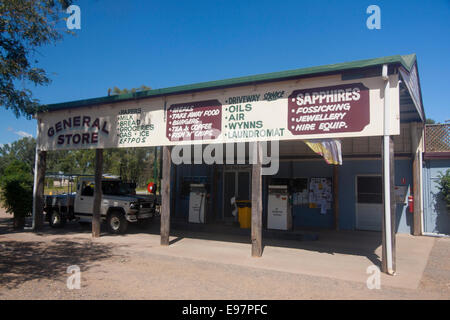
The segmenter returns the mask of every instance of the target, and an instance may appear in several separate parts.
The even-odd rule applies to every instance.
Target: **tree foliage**
[[[439,182],[438,180],[439,185],[439,189],[442,194],[443,197],[446,202],[447,206],[447,208],[450,208],[450,169],[446,169],[448,170],[443,175],[442,171],[439,176]]]
[[[120,176],[124,180],[136,182],[138,186],[143,187],[149,182],[154,180],[154,169],[155,160],[153,147],[142,148],[127,148],[105,149],[103,157],[103,173]],[[66,173],[91,175],[95,173],[95,150],[80,150],[62,151],[48,151],[47,162],[47,171],[52,172],[61,172]],[[157,173],[159,169],[159,162],[156,160]]]
[[[0,178],[0,194],[3,207],[5,207],[7,212],[14,215],[14,225],[16,228],[24,226],[24,220],[25,216],[31,213],[33,198],[32,190],[33,186],[33,177],[29,170],[29,166],[26,164],[17,160],[14,160],[5,167],[3,173]]]
[[[31,137],[26,137],[9,144],[3,145],[0,149],[0,175],[3,175],[5,168],[11,163],[16,160],[25,164],[30,174],[34,174],[35,149],[36,143],[35,139]]]
[[[138,186],[144,187],[148,182],[153,181],[155,159],[154,156],[154,148],[146,147],[148,148],[129,148],[111,149],[105,150],[104,159],[104,172],[120,175],[125,180],[136,182]],[[159,166],[158,161],[156,161],[157,168]]]
[[[121,89],[116,86],[113,86],[115,87],[111,89],[110,87],[108,90],[108,95],[117,95],[130,93],[134,93],[144,91],[151,90],[151,88],[145,85],[141,85],[140,87],[136,88],[129,89],[125,88]]]
[[[109,174],[120,176],[124,179],[135,182],[142,188],[149,182],[154,180],[155,169],[154,167],[155,163],[157,175],[159,171],[159,161],[155,161],[155,147],[145,147],[143,148],[127,148],[105,149],[104,152],[103,172]],[[61,172],[65,174],[73,174],[90,175],[95,173],[95,150],[60,150],[47,152],[46,171],[49,173]],[[35,152],[36,142],[34,138],[23,138],[12,143],[0,147],[0,175],[4,174],[6,168],[12,163],[16,161],[23,163],[29,174],[33,177],[34,171]]]
[[[39,101],[33,98],[31,90],[26,87],[27,84],[38,85],[47,85],[50,80],[45,70],[37,66],[38,62],[36,55],[38,47],[54,43],[62,38],[63,33],[58,31],[56,27],[63,11],[71,4],[72,0],[5,0],[0,2],[0,105],[12,110],[18,118],[22,114],[29,117],[39,108]]]

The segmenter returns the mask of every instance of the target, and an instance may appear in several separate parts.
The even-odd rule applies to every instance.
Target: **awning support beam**
[[[252,196],[251,219],[251,231],[252,253],[252,257],[261,257],[263,249],[262,248],[262,153],[261,142],[256,142],[250,145],[253,146],[253,153],[255,162],[252,166]]]
[[[417,236],[423,234],[423,227],[422,220],[423,222],[422,197],[422,186],[421,182],[422,178],[421,176],[422,172],[422,160],[421,162],[422,150],[421,146],[423,131],[423,127],[420,123],[414,122],[411,125],[411,136],[412,148],[413,164],[412,168],[413,186],[414,211],[413,216],[413,235]]]
[[[395,177],[394,172],[394,146],[393,137],[390,136],[390,85],[388,71],[388,65],[383,65],[382,74],[383,80],[385,81],[384,96],[384,132],[382,144],[383,190],[383,205],[384,211],[382,225],[382,271],[391,275],[395,274],[395,216],[396,210],[394,194]]]
[[[170,188],[171,176],[171,148],[168,146],[164,146],[162,152],[163,152],[162,161],[162,169],[161,192],[161,208],[160,231],[160,235],[161,237],[160,244],[164,246],[169,246],[170,222],[170,204],[171,192]]]
[[[102,190],[102,186],[103,162],[103,149],[96,149],[95,164],[95,178],[94,197],[92,223],[92,238],[96,238],[100,237],[101,215]]]
[[[38,230],[42,228],[44,221],[43,217],[44,201],[44,186],[46,166],[46,151],[40,151],[36,145],[35,164],[34,175],[33,196],[32,219],[32,230]]]

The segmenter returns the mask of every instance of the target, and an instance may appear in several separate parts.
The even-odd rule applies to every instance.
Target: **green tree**
[[[54,43],[62,38],[62,33],[57,30],[56,25],[60,19],[62,12],[71,4],[72,0],[2,0],[0,6],[0,105],[12,110],[17,117],[24,115],[29,117],[39,108],[39,101],[32,96],[31,90],[27,88],[25,84],[40,85],[47,85],[50,80],[45,70],[37,66],[36,49],[42,46]]]
[[[450,207],[450,169],[447,169],[447,170],[444,175],[441,171],[438,178],[439,188],[440,192],[441,192],[445,202],[446,202],[447,208],[449,211]]]
[[[15,160],[6,166],[3,173],[0,178],[0,193],[2,205],[5,207],[7,212],[13,214],[14,220],[14,227],[19,228],[23,227],[25,222],[25,216],[31,212],[33,199],[32,191],[33,185],[33,177],[29,170],[28,164]]]
[[[155,162],[154,159],[154,147],[144,147],[142,148],[130,148],[108,149],[104,150],[104,156],[103,169],[104,173],[107,173],[120,176],[125,180],[136,182],[139,187],[145,187],[149,181],[153,181],[154,167]]]
[[[73,151],[69,150],[58,150],[56,151],[51,151],[47,152],[47,164],[46,162],[47,168],[47,172],[61,172],[69,174],[70,173],[77,173],[78,168],[75,167],[75,163],[74,158]]]
[[[19,161],[23,163],[27,166],[29,172],[32,174],[34,173],[34,168],[35,154],[36,142],[34,138],[30,137],[26,137],[0,147],[0,174],[3,174],[4,170],[8,165],[14,161]]]
[[[72,151],[72,153],[74,168],[76,168],[77,173],[85,175],[86,174],[94,174],[95,170],[95,151],[94,149],[90,149],[88,150],[76,150]]]
[[[159,161],[155,161],[155,147],[144,147],[142,148],[125,148],[105,149],[104,153],[103,172],[109,174],[120,176],[125,180],[136,182],[139,187],[145,187],[151,181],[158,183],[158,181],[154,181],[155,167],[156,163],[156,174],[160,170],[159,165]],[[46,161],[46,173],[52,173],[76,174],[89,175],[94,174],[95,170],[95,150],[60,150],[56,151],[48,151]],[[12,143],[0,147],[0,176],[4,173],[5,168],[10,164],[16,160],[21,162],[27,167],[30,174],[34,174],[35,149],[36,143],[34,138],[23,138]]]
[[[111,89],[110,87],[108,90],[108,95],[117,95],[130,93],[134,93],[144,91],[151,90],[151,88],[145,85],[141,85],[139,88],[125,89],[127,88],[121,89],[116,86],[115,86]]]

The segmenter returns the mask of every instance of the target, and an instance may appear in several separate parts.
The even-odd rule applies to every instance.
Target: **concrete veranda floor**
[[[171,243],[169,247],[161,247],[157,223],[147,230],[131,227],[128,234],[121,236],[113,236],[103,232],[100,238],[92,240],[89,227],[82,227],[75,223],[70,223],[63,229],[51,229],[47,226],[37,234],[27,231],[13,231],[5,215],[0,215],[0,253],[9,247],[13,248],[9,255],[0,256],[0,282],[4,288],[0,292],[0,298],[20,297],[20,291],[31,299],[52,298],[51,292],[38,297],[28,296],[30,291],[41,292],[47,281],[55,281],[46,273],[38,273],[24,267],[28,259],[36,266],[46,269],[69,264],[79,264],[86,272],[88,298],[116,298],[111,290],[106,292],[104,279],[116,277],[122,283],[120,289],[116,286],[114,290],[122,292],[135,281],[136,285],[129,288],[129,295],[123,298],[161,298],[216,299],[233,297],[233,293],[227,289],[234,281],[243,282],[242,278],[225,276],[230,270],[247,275],[246,281],[253,283],[236,298],[260,298],[263,292],[268,291],[262,297],[291,299],[312,298],[348,298],[354,296],[358,298],[450,298],[450,239],[439,239],[428,237],[416,237],[401,234],[397,235],[397,272],[395,276],[381,275],[381,292],[376,294],[366,288],[367,267],[380,264],[381,250],[381,234],[376,232],[319,232],[319,240],[298,240],[264,239],[264,256],[252,259],[250,240],[247,235],[214,233],[180,230],[172,230]],[[289,291],[261,289],[259,283],[278,283],[282,284],[294,286]],[[220,294],[203,297],[202,286],[215,284],[224,290]],[[162,278],[173,285],[161,296],[154,287]],[[154,291],[136,297],[135,286],[142,286],[145,293],[147,281]],[[64,295],[64,267],[55,276]],[[191,276],[198,284],[198,288],[190,286],[186,291],[180,290]],[[49,259],[36,260],[32,253],[34,247]],[[159,278],[148,274],[147,265],[152,270],[164,269]],[[339,290],[346,287],[359,288],[355,292],[339,294]],[[23,270],[17,270],[12,274],[8,273],[12,266],[22,265]],[[16,256],[22,250],[26,250],[29,257],[22,259]],[[433,248],[439,240],[439,251],[432,255]],[[125,266],[117,263],[117,259],[130,262]],[[21,275],[22,271],[32,273],[32,277]],[[214,266],[214,273],[209,275],[207,270]],[[220,282],[222,277],[227,277],[227,283]],[[169,261],[173,261],[170,266],[162,267]],[[75,296],[71,293],[69,298],[86,298]],[[167,284],[162,283],[157,287],[161,289]],[[174,287],[179,289],[169,294]],[[428,291],[422,296],[423,288]]]
[[[319,240],[304,240],[300,241],[276,239],[263,239],[264,244],[263,255],[259,258],[251,257],[251,246],[249,237],[235,235],[213,234],[206,232],[199,232],[172,230],[175,235],[170,237],[170,245],[166,247],[159,245],[160,237],[156,234],[130,234],[123,237],[115,237],[105,236],[95,241],[102,242],[113,242],[127,245],[130,251],[143,251],[163,255],[193,259],[224,264],[230,264],[255,268],[360,282],[365,284],[368,276],[367,268],[372,265],[380,266],[381,260],[381,234],[377,232],[351,232],[345,231],[335,232],[325,231],[319,232]],[[435,239],[430,237],[417,237],[401,234],[397,234],[397,272],[395,276],[381,275],[381,285],[412,289],[417,289],[428,261]],[[142,243],[146,244],[143,248]]]

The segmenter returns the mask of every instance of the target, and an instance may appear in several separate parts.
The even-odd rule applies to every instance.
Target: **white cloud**
[[[24,131],[18,130],[20,131],[15,131],[12,127],[8,127],[7,130],[12,132],[20,136],[21,137],[33,137],[33,135],[28,133]]]
[[[26,132],[22,131],[14,131],[14,133],[22,137],[33,137],[32,135]]]

